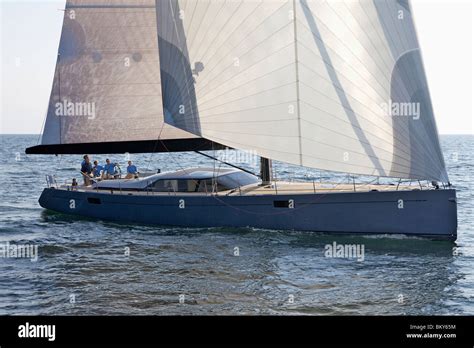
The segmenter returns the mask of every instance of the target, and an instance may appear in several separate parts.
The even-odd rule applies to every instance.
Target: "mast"
[[[273,180],[272,171],[272,162],[271,160],[267,158],[261,157],[260,162],[260,176],[262,180],[262,186],[270,185],[272,180]]]

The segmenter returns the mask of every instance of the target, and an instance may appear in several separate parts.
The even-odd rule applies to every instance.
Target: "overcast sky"
[[[0,73],[1,79],[0,92],[0,133],[19,134],[37,134],[41,132],[51,89],[63,15],[60,9],[64,9],[65,0],[36,1],[0,0],[0,38]],[[472,26],[473,6],[470,0],[412,0],[416,23],[439,131],[442,134],[474,134],[473,115],[473,71],[472,67],[473,55],[473,30]]]

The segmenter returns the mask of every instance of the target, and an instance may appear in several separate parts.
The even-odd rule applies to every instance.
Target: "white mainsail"
[[[160,60],[164,110],[167,122],[199,136],[235,148],[255,151],[261,156],[299,165],[333,171],[391,177],[448,181],[410,5],[404,0],[325,1],[321,0],[157,0],[157,7]]]
[[[78,144],[108,142],[119,142],[170,139],[198,138],[192,134],[164,123],[161,96],[161,87],[155,0],[67,0],[55,76],[41,145],[58,144]]]

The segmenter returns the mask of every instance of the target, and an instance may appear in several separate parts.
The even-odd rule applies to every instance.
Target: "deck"
[[[172,191],[168,192],[135,191],[115,189],[111,190],[98,190],[90,186],[77,186],[73,191],[86,192],[96,192],[106,194],[137,196],[196,196],[206,196],[210,195],[225,196],[254,196],[265,195],[322,194],[360,192],[369,192],[373,191],[386,192],[393,191],[429,190],[433,188],[426,186],[421,187],[418,185],[407,185],[365,184],[361,183],[351,184],[346,183],[296,182],[281,182],[277,181],[267,186],[259,186],[251,185],[231,190],[216,192],[218,193],[194,192],[176,192]],[[74,189],[69,185],[56,186],[57,189],[70,191]]]

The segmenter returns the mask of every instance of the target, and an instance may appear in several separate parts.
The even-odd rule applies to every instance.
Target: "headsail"
[[[157,0],[157,8],[163,99],[166,121],[194,134],[228,146],[255,151],[262,156],[290,163],[327,170],[380,176],[448,181],[411,9],[408,0],[370,0],[348,1],[304,0],[232,0]]]
[[[67,0],[54,80],[41,145],[27,150],[28,153],[91,153],[177,151],[203,150],[212,146],[212,142],[164,123],[162,103],[155,0]]]

